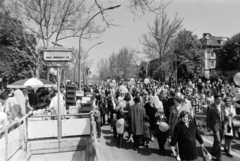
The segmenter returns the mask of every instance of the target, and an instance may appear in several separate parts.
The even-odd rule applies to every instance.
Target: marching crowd
[[[93,114],[97,123],[97,130],[99,141],[101,136],[101,126],[107,123],[110,124],[113,134],[119,148],[123,146],[123,139],[125,131],[128,135],[127,142],[134,142],[133,149],[141,152],[139,146],[142,145],[148,147],[150,142],[157,138],[159,146],[159,153],[165,156],[165,144],[168,139],[171,148],[177,160],[188,161],[196,160],[198,158],[196,140],[199,142],[203,150],[205,150],[204,143],[197,126],[196,115],[201,111],[206,117],[206,122],[208,131],[212,131],[214,139],[214,144],[212,148],[211,155],[217,158],[215,160],[222,161],[221,141],[224,135],[225,141],[224,150],[229,157],[234,157],[231,153],[231,145],[233,138],[238,136],[238,128],[234,127],[232,123],[235,115],[239,115],[240,111],[238,91],[234,84],[220,80],[213,82],[208,81],[204,82],[200,79],[195,82],[179,83],[177,87],[175,84],[166,84],[148,80],[142,82],[132,79],[128,82],[121,81],[117,83],[115,80],[109,80],[93,87],[93,91],[95,95],[94,109]]]
[[[173,84],[167,84],[147,79],[143,81],[136,81],[132,78],[129,82],[121,80],[120,83],[110,79],[105,82],[100,83],[91,87],[84,86],[84,92],[93,92],[95,96],[94,103],[94,110],[91,112],[95,118],[97,130],[97,135],[100,142],[102,125],[109,124],[113,133],[113,139],[117,142],[117,146],[121,149],[124,145],[124,138],[127,133],[127,142],[133,142],[133,149],[141,153],[140,146],[149,147],[149,143],[156,138],[158,142],[160,155],[165,155],[165,145],[168,139],[171,148],[177,160],[188,161],[196,160],[198,157],[196,139],[204,150],[205,149],[203,140],[198,129],[196,119],[199,112],[203,113],[206,117],[206,123],[208,131],[213,131],[214,142],[211,153],[218,161],[222,160],[221,142],[224,136],[225,140],[224,152],[230,157],[233,157],[231,153],[231,144],[234,137],[238,137],[238,132],[240,125],[236,127],[234,123],[235,116],[240,115],[240,95],[238,89],[234,83],[230,83],[220,80],[213,82],[208,81],[204,82],[200,79],[195,82],[190,81],[185,83]],[[10,89],[1,91],[0,96],[0,132],[10,123],[17,121],[29,111],[41,109],[46,107],[62,114],[66,114],[66,106],[64,106],[57,111],[57,91],[51,88],[41,88],[35,91],[29,87],[21,90],[19,89],[14,90]],[[64,102],[65,96],[65,88],[61,85],[61,95],[60,99]]]

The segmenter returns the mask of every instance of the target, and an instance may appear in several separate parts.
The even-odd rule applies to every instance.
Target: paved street
[[[149,148],[141,147],[141,153],[136,152],[132,148],[132,143],[126,143],[125,139],[123,143],[122,149],[117,148],[116,145],[118,143],[111,141],[113,140],[112,133],[110,129],[109,125],[102,127],[102,136],[101,141],[99,147],[101,158],[105,160],[102,161],[147,161],[145,160],[154,161],[173,161],[177,160],[172,156],[171,157],[171,152],[167,145],[165,147],[167,148],[166,155],[168,156],[162,156],[158,154],[158,146],[157,141],[155,138],[154,142],[150,142],[150,146]],[[233,146],[232,144],[234,154],[234,158],[230,158],[223,154],[223,161],[239,161],[240,159],[240,141],[238,140],[234,140]],[[212,137],[210,136],[203,136],[204,140],[204,142],[208,150],[210,151],[212,146]],[[198,152],[199,156],[198,161],[202,161],[202,158],[201,149],[198,144]]]

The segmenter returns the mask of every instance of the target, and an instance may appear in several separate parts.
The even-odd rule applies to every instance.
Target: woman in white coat
[[[233,132],[232,119],[236,114],[235,109],[232,104],[232,98],[230,97],[226,97],[225,100],[225,118],[226,118],[224,122],[224,131],[225,143],[224,150],[227,154],[229,157],[233,157],[231,153],[231,146],[233,138]]]

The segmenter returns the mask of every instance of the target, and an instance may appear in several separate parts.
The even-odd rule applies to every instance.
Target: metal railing
[[[27,137],[28,139],[27,132],[27,120],[32,114],[33,113],[28,113],[30,114],[27,114],[18,121],[5,128],[4,131],[0,132],[0,161],[6,161],[12,157],[16,152],[17,151],[22,147],[24,148],[24,151],[27,151]]]
[[[89,155],[87,160],[95,160],[100,161],[99,147],[98,149],[96,134],[97,135],[96,127],[96,123],[93,116],[88,113],[69,114],[63,115],[56,115],[58,114],[50,115],[33,115],[32,111],[31,113],[27,114],[18,121],[14,123],[7,127],[4,131],[0,132],[0,161],[5,161],[10,160],[19,149],[22,148],[24,152],[28,153],[30,148],[28,146],[28,142],[34,140],[45,140],[50,138],[50,137],[59,142],[59,149],[60,147],[60,139],[67,137],[74,137],[84,135],[90,135],[87,145],[86,150],[86,155]],[[48,128],[48,131],[54,131],[48,136],[49,132],[46,131],[47,127],[43,125],[48,125],[53,124],[49,126],[55,128]],[[79,122],[83,122],[86,127],[79,127]],[[92,99],[91,101],[91,105],[90,109],[93,110]],[[68,118],[71,116],[73,118]],[[31,129],[33,127],[36,129]]]

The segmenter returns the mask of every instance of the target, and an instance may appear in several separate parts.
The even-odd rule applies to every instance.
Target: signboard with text
[[[72,52],[44,52],[44,61],[71,61],[72,57]]]
[[[43,57],[44,61],[53,62],[67,62],[71,61],[72,57],[72,50],[67,48],[59,47],[53,47],[45,49],[43,51]]]

